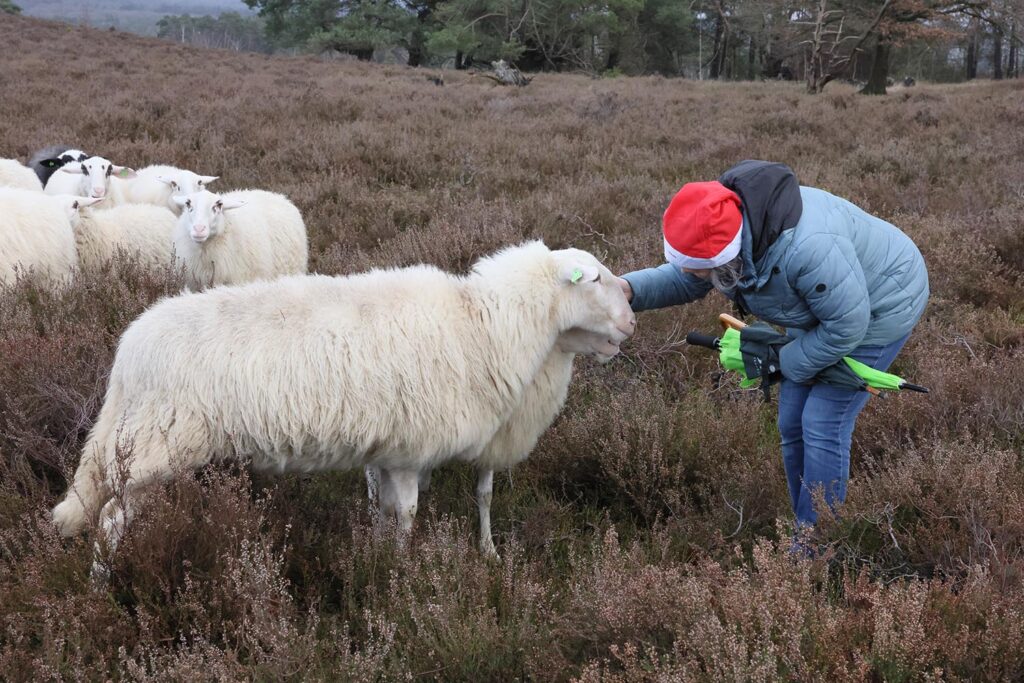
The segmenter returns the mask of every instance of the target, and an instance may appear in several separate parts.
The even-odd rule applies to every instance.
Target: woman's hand
[[[618,276],[617,281],[621,289],[627,300],[627,302],[631,302],[633,297],[633,292],[631,286],[628,281]]]

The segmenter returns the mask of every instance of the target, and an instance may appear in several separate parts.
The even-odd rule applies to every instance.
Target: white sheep
[[[4,187],[36,191],[37,192],[42,192],[42,185],[35,173],[28,167],[13,159],[0,159],[0,187]]]
[[[44,188],[46,194],[61,194],[80,195],[95,198],[105,199],[104,207],[112,207],[126,203],[123,181],[135,177],[135,171],[127,167],[119,166],[102,157],[91,156],[80,162],[68,162],[51,175]]]
[[[476,492],[479,521],[479,546],[482,554],[498,558],[491,531],[490,516],[494,472],[506,470],[526,459],[543,433],[547,430],[563,408],[568,392],[575,356],[579,354],[592,355],[604,364],[619,352],[617,347],[604,338],[576,328],[560,335],[555,345],[531,383],[524,390],[520,401],[478,457],[473,461],[478,473]],[[365,471],[372,511],[382,518],[397,497],[390,488],[390,476],[375,466],[368,466]],[[420,472],[418,489],[421,493],[429,489],[431,471]]]
[[[137,170],[135,178],[124,183],[124,195],[127,202],[139,204],[143,203],[167,207],[177,215],[181,213],[181,206],[172,198],[176,195],[186,195],[201,191],[218,178],[218,176],[206,176],[197,174],[192,171],[165,165],[152,165]]]
[[[66,195],[48,196],[33,190],[0,188],[0,284],[13,284],[17,272],[29,272],[45,286],[50,287],[65,283],[77,265],[77,253],[72,226],[72,220],[80,207],[90,205],[100,200]]]
[[[132,260],[151,270],[169,267],[174,264],[173,249],[173,239],[177,218],[171,211],[163,207],[144,204],[127,204],[106,210],[82,209],[73,225],[80,267],[85,272],[95,272],[116,255],[119,250],[130,253]]]
[[[174,198],[183,209],[175,233],[174,244],[176,255],[185,269],[186,286],[194,290],[214,285],[237,284],[284,275],[306,273],[308,264],[308,245],[305,225],[300,212],[284,195],[260,190],[239,190],[220,195],[204,190]]]
[[[115,546],[132,511],[119,507],[137,488],[217,460],[250,458],[254,469],[280,472],[354,468],[374,465],[387,472],[401,530],[409,531],[416,511],[418,473],[454,458],[477,459],[512,413],[564,332],[578,328],[601,340],[598,353],[613,350],[635,330],[635,317],[611,273],[589,253],[573,249],[554,251],[534,241],[480,260],[467,276],[455,276],[427,266],[375,271],[347,277],[295,276],[180,295],[155,304],[127,328],[119,343],[100,415],[89,436],[70,490],[52,512],[54,524],[66,536],[80,531],[97,510],[109,545]],[[127,444],[123,495],[112,497],[117,483],[116,453]]]

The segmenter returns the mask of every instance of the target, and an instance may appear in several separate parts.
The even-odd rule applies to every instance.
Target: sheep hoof
[[[95,591],[103,591],[107,589],[110,582],[111,574],[108,566],[104,563],[97,560],[93,562],[90,573],[90,580],[91,588]]]

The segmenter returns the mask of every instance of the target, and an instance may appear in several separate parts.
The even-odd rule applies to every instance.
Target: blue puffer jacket
[[[849,202],[819,189],[800,186],[798,191],[804,207],[796,226],[782,230],[755,264],[753,260],[753,241],[745,209],[741,249],[744,275],[732,298],[756,317],[787,329],[796,338],[782,349],[780,357],[783,374],[792,381],[804,383],[861,345],[887,345],[907,335],[924,312],[929,293],[926,265],[916,245],[897,227],[871,215]],[[635,312],[691,302],[706,295],[713,287],[707,282],[668,264],[623,275],[633,289],[632,306]]]

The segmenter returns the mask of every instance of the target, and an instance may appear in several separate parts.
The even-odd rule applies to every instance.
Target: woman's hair
[[[711,270],[710,275],[710,280],[713,286],[721,292],[731,294],[736,288],[742,276],[743,265],[741,256],[737,256],[732,260],[723,265]]]

